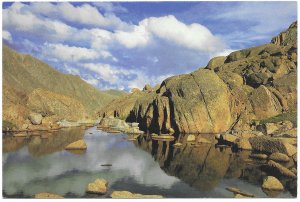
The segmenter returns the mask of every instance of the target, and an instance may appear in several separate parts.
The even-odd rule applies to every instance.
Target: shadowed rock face
[[[233,52],[226,57],[217,57],[212,59],[204,69],[202,68],[190,74],[174,76],[164,80],[158,89],[155,89],[151,92],[135,92],[117,100],[99,112],[99,116],[107,116],[111,115],[125,119],[132,122],[139,122],[141,130],[158,133],[165,133],[169,128],[173,128],[176,133],[216,133],[228,131],[232,129],[243,130],[249,130],[252,120],[262,120],[287,112],[295,112],[297,104],[296,78],[297,64],[297,21],[289,27],[284,36],[278,36],[278,40],[272,40],[272,43],[260,46]],[[120,102],[123,107],[117,106]]]
[[[144,135],[139,137],[135,144],[152,155],[155,160],[166,173],[171,176],[175,176],[191,186],[202,191],[210,191],[219,186],[219,185],[223,179],[242,179],[250,183],[260,187],[264,178],[269,175],[273,175],[274,170],[266,170],[264,167],[267,161],[265,160],[249,159],[249,155],[251,155],[251,151],[233,152],[231,148],[217,148],[214,143],[208,144],[194,144],[185,141],[186,137],[180,138],[182,143],[181,147],[174,147],[174,141],[161,141],[151,140],[148,136]],[[295,189],[288,185],[294,183],[293,178],[290,178],[280,175],[278,177],[283,184],[285,188],[295,195]],[[202,134],[201,137],[209,138],[210,134]],[[296,166],[292,163],[288,166]]]

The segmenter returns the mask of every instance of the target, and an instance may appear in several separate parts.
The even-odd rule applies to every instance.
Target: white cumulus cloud
[[[89,49],[81,47],[70,46],[62,44],[56,44],[46,43],[44,44],[45,48],[43,54],[44,55],[48,57],[52,57],[63,61],[67,61],[74,62],[82,60],[92,60],[101,57],[99,53],[92,49]]]
[[[117,41],[126,47],[129,48],[143,47],[149,44],[154,36],[169,42],[174,43],[181,47],[195,50],[199,51],[203,51],[212,52],[224,48],[224,44],[219,38],[215,36],[204,26],[200,24],[195,23],[188,25],[185,24],[176,19],[172,14],[168,16],[160,17],[151,17],[140,21],[138,25],[134,27],[132,31],[120,31],[116,32],[115,37]]]
[[[12,43],[13,40],[11,35],[10,32],[6,31],[7,30],[3,30],[2,33],[2,38],[7,41],[11,43]]]

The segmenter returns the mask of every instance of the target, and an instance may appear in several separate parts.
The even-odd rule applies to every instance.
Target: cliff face
[[[262,120],[283,113],[296,111],[297,101],[296,81],[297,59],[297,21],[290,26],[288,30],[273,39],[271,43],[260,46],[233,52],[226,57],[218,57],[211,59],[207,66],[189,74],[171,77],[163,81],[159,88],[154,90],[133,93],[125,98],[121,98],[112,103],[99,112],[99,116],[105,116],[112,115],[132,121],[139,122],[141,129],[152,132],[163,133],[172,127],[176,132],[187,133],[215,133],[224,132],[233,129],[249,130],[252,120]],[[121,103],[126,109],[117,107],[116,103]]]
[[[49,119],[49,115],[53,118],[52,122],[63,119],[66,119],[71,121],[80,120],[89,117],[95,116],[96,110],[97,110],[119,96],[117,92],[110,93],[109,91],[106,93],[98,90],[82,80],[78,76],[63,74],[54,69],[41,61],[29,55],[20,54],[5,45],[3,47],[3,120],[11,123],[18,128],[25,123],[28,123],[27,117],[30,112],[37,112]]]

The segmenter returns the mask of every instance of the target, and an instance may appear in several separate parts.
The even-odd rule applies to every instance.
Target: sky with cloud
[[[30,54],[64,73],[78,75],[87,82],[100,89],[118,89],[128,91],[134,87],[142,88],[147,82],[153,86],[160,83],[166,78],[173,75],[188,73],[206,65],[213,56],[226,55],[235,50],[250,47],[270,42],[271,38],[287,28],[291,23],[297,19],[297,1],[294,2],[68,2],[52,3],[48,2],[4,3],[2,11],[3,24],[2,37],[4,43],[20,52]]]

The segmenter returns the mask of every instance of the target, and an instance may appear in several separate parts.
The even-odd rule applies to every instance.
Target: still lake
[[[127,141],[129,135],[123,134],[110,134],[99,130],[95,127],[85,129],[79,128],[63,129],[52,133],[44,132],[35,132],[26,137],[14,137],[10,135],[3,136],[3,152],[2,156],[3,174],[3,196],[7,198],[27,198],[41,192],[48,192],[62,195],[71,198],[80,198],[109,197],[111,192],[115,190],[124,190],[136,193],[161,195],[167,198],[221,198],[234,197],[233,193],[226,190],[227,187],[235,187],[253,194],[257,197],[296,197],[296,187],[279,193],[265,193],[261,188],[262,178],[267,175],[257,167],[264,162],[254,161],[248,158],[249,152],[232,153],[231,148],[217,148],[214,144],[192,145],[183,141],[182,147],[178,148],[174,147],[172,142],[151,140],[149,136],[144,135],[133,141]],[[109,192],[102,196],[90,194],[86,194],[85,190],[88,183],[93,181],[97,178],[105,178],[109,183]],[[66,145],[82,138],[86,141],[87,147],[86,152],[71,152],[64,149]],[[100,166],[104,164],[110,164],[113,166]]]

